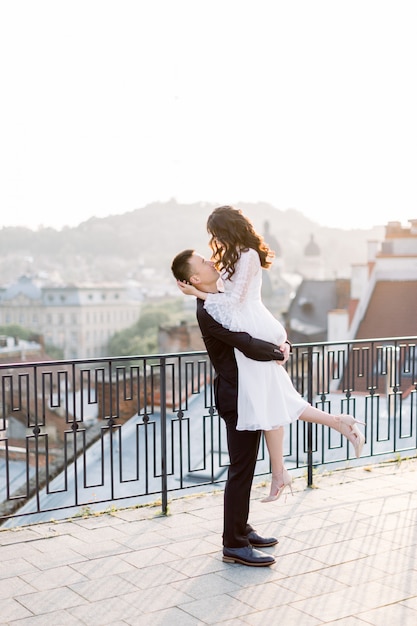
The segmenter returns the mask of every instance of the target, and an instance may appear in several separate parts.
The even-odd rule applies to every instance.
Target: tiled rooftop
[[[223,508],[222,491],[171,501],[169,516],[161,516],[159,506],[120,510],[107,514],[0,531],[0,624],[41,625],[167,625],[192,626],[207,624],[237,626],[265,624],[354,626],[400,624],[406,626],[417,625],[417,459],[353,468],[314,476],[316,489],[307,489],[304,477],[294,480],[294,495],[269,504],[259,502],[268,489],[262,483],[254,486],[250,521],[261,534],[279,536],[279,545],[265,550],[276,555],[276,564],[268,568],[253,568],[223,563],[221,557],[221,537]]]

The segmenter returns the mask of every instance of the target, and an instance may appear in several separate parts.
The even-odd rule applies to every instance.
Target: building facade
[[[417,330],[417,220],[413,219],[408,227],[404,227],[398,222],[389,222],[386,227],[385,238],[382,242],[368,241],[368,263],[352,266],[351,290],[349,305],[343,310],[337,310],[329,313],[328,325],[329,323],[328,341],[335,341],[342,338],[355,339],[409,336],[416,336]]]
[[[286,325],[289,337],[295,343],[322,341],[332,342],[359,339],[410,336],[416,336],[417,330],[417,219],[409,220],[409,226],[403,226],[398,222],[389,222],[385,229],[384,241],[368,240],[368,259],[366,263],[352,265],[350,279],[319,280],[318,265],[311,264],[314,278],[305,275],[289,308],[286,318]],[[316,245],[309,245],[306,251],[306,257],[319,259],[321,253]]]
[[[27,276],[23,276],[16,283],[0,289],[0,326],[16,324],[32,331],[36,334],[42,336],[46,346],[50,344],[63,350],[65,359],[89,358],[105,356],[108,342],[112,335],[134,324],[139,319],[141,302],[128,288],[118,285],[95,285],[41,286]]]

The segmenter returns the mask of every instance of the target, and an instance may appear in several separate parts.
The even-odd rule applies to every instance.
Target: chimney
[[[329,311],[327,317],[327,341],[332,342],[343,341],[348,338],[349,324],[349,314],[347,310],[343,309],[334,309],[336,310]]]
[[[380,242],[377,240],[368,240],[367,245],[367,259],[368,263],[372,263],[375,262],[380,246]]]
[[[411,219],[413,220],[409,220],[409,221],[411,225],[410,231],[411,235],[416,236],[417,236],[417,219]]]
[[[368,281],[368,269],[367,265],[361,264],[357,264],[351,266],[351,299],[356,300],[360,300]]]

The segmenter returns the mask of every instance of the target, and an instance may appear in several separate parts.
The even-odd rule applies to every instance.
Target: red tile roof
[[[366,312],[356,334],[356,339],[410,336],[417,336],[417,281],[381,281],[377,282]]]

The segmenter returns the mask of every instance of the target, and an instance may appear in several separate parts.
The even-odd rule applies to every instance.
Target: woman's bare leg
[[[282,475],[284,467],[283,450],[284,428],[280,427],[273,430],[264,431],[265,438],[270,458],[271,465],[272,477]]]
[[[298,419],[309,422],[321,424],[337,430],[340,432],[338,429],[338,423],[335,415],[326,412],[310,405],[308,405]]]
[[[364,423],[357,420],[352,416],[348,415],[335,415],[328,413],[310,405],[308,405],[299,418],[304,421],[315,423],[322,424],[334,429],[346,437],[352,444],[355,450],[356,457],[359,457],[361,453],[365,440],[364,436],[359,430],[357,424]]]
[[[284,465],[283,449],[284,429],[285,428],[282,427],[264,432],[265,437],[270,458],[272,475],[269,497],[263,499],[262,502],[267,502],[275,500],[280,496],[285,486],[291,484],[291,479]]]

